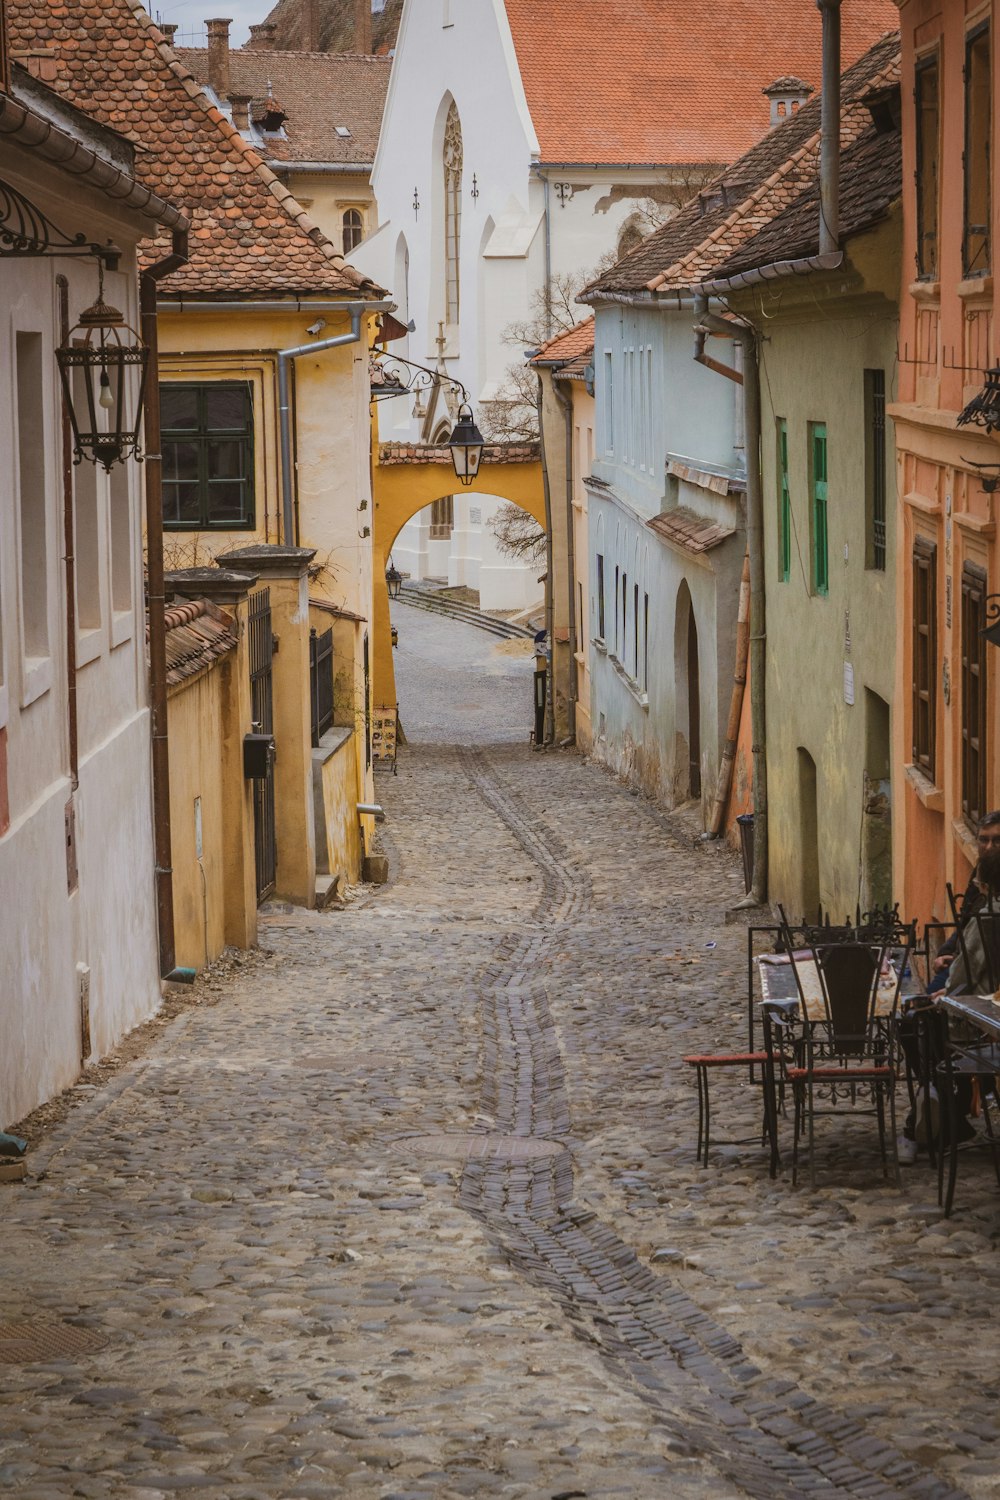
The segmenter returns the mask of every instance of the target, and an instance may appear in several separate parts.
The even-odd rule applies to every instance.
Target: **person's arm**
[[[959,928],[964,929],[981,902],[982,896],[974,870],[960,904],[958,915]],[[949,967],[959,949],[958,932],[954,930],[943,942],[933,963],[934,971],[939,972]]]

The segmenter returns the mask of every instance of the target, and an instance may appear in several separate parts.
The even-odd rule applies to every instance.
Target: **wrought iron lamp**
[[[101,261],[99,290],[96,302],[82,312],[76,326],[55,352],[74,437],[74,463],[87,459],[101,463],[108,473],[114,465],[132,456],[141,461],[139,442],[149,351],[121,312],[103,301],[103,265]],[[138,376],[137,385],[131,376],[134,370]]]
[[[471,407],[464,401],[459,410],[456,425],[448,441],[456,474],[463,486],[470,486],[477,476],[484,447],[484,439],[474,422]]]
[[[965,407],[957,418],[957,425],[974,424],[983,427],[989,434],[1000,429],[1000,364],[985,372],[985,383],[983,388]]]
[[[395,567],[390,557],[389,565],[386,571],[386,581],[390,599],[397,599],[400,593],[402,581],[402,575]]]

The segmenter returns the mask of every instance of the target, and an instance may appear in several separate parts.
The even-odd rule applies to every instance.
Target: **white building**
[[[539,300],[553,277],[587,278],[603,256],[629,248],[649,226],[647,207],[653,201],[664,218],[707,174],[708,167],[730,161],[768,132],[772,105],[761,91],[781,73],[819,82],[820,18],[815,9],[786,0],[763,27],[757,12],[720,13],[707,33],[691,12],[663,7],[659,0],[580,0],[572,6],[538,4],[536,0],[406,0],[372,180],[381,221],[378,232],[356,251],[356,263],[393,294],[414,329],[403,355],[442,369],[465,385],[476,408],[502,393],[506,369],[522,357],[503,337],[512,324],[536,321]],[[487,608],[526,604],[538,594],[533,572],[501,558],[485,525],[492,502],[455,496],[405,526],[393,552],[396,565],[418,576],[447,574],[450,582],[478,587]],[[893,21],[888,0],[871,0],[843,15],[845,57],[855,56]],[[450,414],[438,408],[414,419],[409,401],[383,408],[383,439],[435,439]],[[558,329],[539,327],[537,342]]]
[[[87,459],[65,471],[62,403],[55,351],[61,340],[61,298],[72,323],[98,296],[98,261],[92,253],[65,254],[68,239],[119,247],[120,261],[105,277],[104,298],[138,326],[136,242],[183,223],[180,213],[134,181],[132,145],[85,116],[15,64],[12,78],[0,78],[0,207],[5,229],[23,229],[21,242],[0,241],[0,445],[6,457],[0,499],[0,951],[0,1124],[10,1124],[75,1080],[86,1058],[100,1056],[159,1006],[148,692],[142,562],[141,467],[130,459],[106,472]]]

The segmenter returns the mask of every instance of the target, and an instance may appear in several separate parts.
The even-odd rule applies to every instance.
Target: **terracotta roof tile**
[[[594,319],[590,316],[573,327],[558,334],[544,344],[530,361],[532,365],[562,364],[574,360],[579,356],[592,355],[594,347]]]
[[[735,534],[735,527],[722,525],[684,507],[678,507],[650,518],[646,524],[661,537],[691,553],[701,554],[717,546]]]
[[[721,163],[733,160],[762,138],[769,128],[770,107],[762,92],[779,74],[796,75],[818,87],[821,76],[821,18],[816,6],[799,0],[772,0],[766,9],[735,0],[722,7],[705,3],[673,5],[654,0],[505,0],[515,51],[543,161],[611,163]],[[846,63],[853,63],[881,34],[898,24],[898,12],[890,0],[855,0],[842,15],[842,54]]]
[[[741,247],[799,198],[815,180],[819,148],[820,96],[816,94],[698,193],[667,222],[585,290],[582,301],[614,295],[686,290],[692,283],[712,277]],[[899,77],[899,36],[895,32],[881,39],[842,76],[842,146],[848,149],[871,130],[871,118],[862,97],[874,87]]]
[[[329,52],[348,52],[355,48],[355,0],[318,0],[319,47]],[[279,0],[264,19],[274,24],[278,43],[285,47],[305,48],[307,44],[306,0]],[[372,14],[372,44],[374,52],[387,53],[395,44],[404,0],[385,0],[381,10]]]
[[[206,599],[175,604],[165,611],[167,679],[168,686],[175,687],[211,667],[215,661],[236,648],[238,641],[233,618]]]
[[[342,258],[285,187],[209,101],[194,78],[178,60],[136,0],[7,0],[8,23],[12,52],[46,49],[58,63],[52,87],[69,101],[133,141],[138,146],[136,177],[153,191],[185,208],[191,220],[190,262],[162,283],[167,292],[235,297],[316,292],[354,294],[374,288]],[[163,240],[144,244],[145,261],[158,258],[167,247]]]
[[[259,118],[259,108],[268,99],[268,86],[287,117],[283,127],[284,136],[269,136],[259,148],[268,161],[310,161],[372,164],[378,141],[391,67],[390,58],[337,53],[235,49],[230,52],[231,92],[251,97],[253,119]],[[207,50],[179,48],[176,54],[204,86],[209,81]],[[338,125],[351,131],[349,138],[337,134]]]
[[[445,444],[431,444],[396,442],[387,442],[379,445],[379,464],[384,467],[406,464],[452,464],[451,449]],[[482,460],[483,465],[497,463],[529,463],[538,461],[540,454],[538,441],[488,443],[484,445]]]

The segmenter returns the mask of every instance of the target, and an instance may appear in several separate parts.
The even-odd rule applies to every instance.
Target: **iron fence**
[[[334,723],[334,659],[333,632],[332,627],[319,635],[315,629],[310,630],[310,676],[311,734],[313,748],[318,747],[321,737]]]

